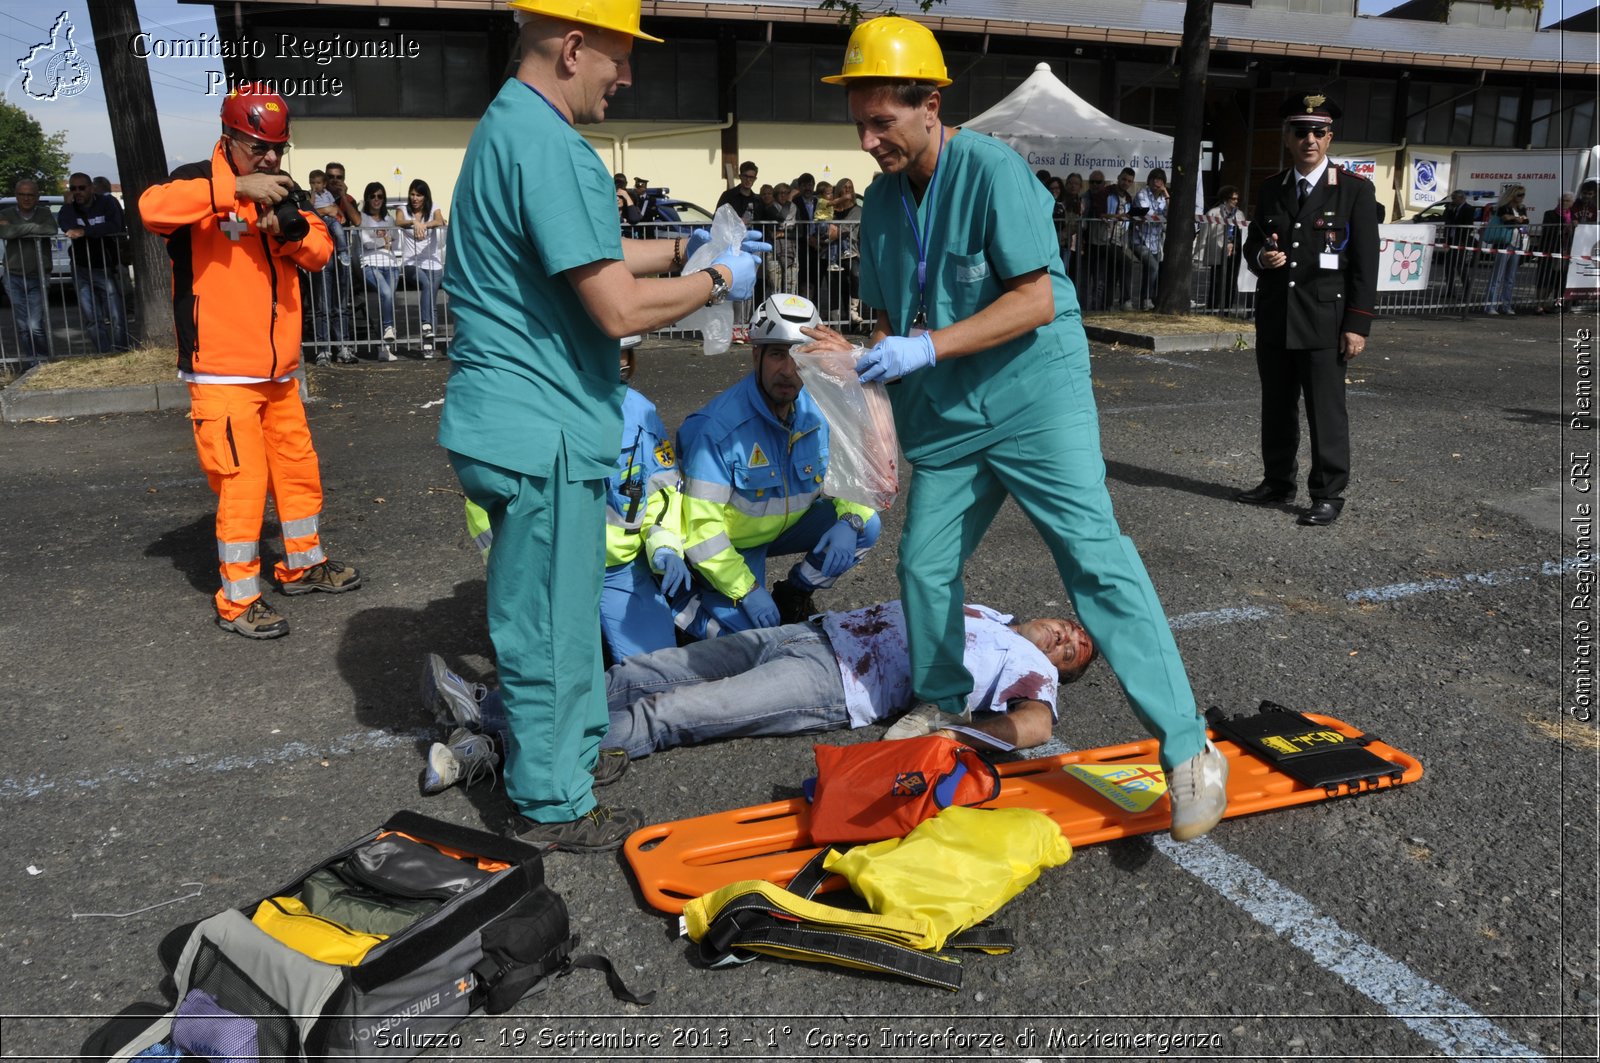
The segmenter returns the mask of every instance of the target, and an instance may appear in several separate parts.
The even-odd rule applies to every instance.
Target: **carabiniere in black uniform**
[[[1370,182],[1330,162],[1300,199],[1301,174],[1294,165],[1266,180],[1258,189],[1243,255],[1244,264],[1257,275],[1256,323],[1257,365],[1262,387],[1261,430],[1264,479],[1258,487],[1235,496],[1244,503],[1273,504],[1293,501],[1296,489],[1300,394],[1305,396],[1312,460],[1307,481],[1313,507],[1299,519],[1300,524],[1330,525],[1340,513],[1351,464],[1345,396],[1345,364],[1350,356],[1340,349],[1344,333],[1361,338],[1351,346],[1364,347],[1374,313],[1379,249],[1375,192]],[[1318,158],[1324,162],[1339,108],[1321,95],[1296,96],[1284,104],[1285,142],[1296,161]],[[1259,257],[1275,249],[1287,255],[1286,265],[1264,268]]]

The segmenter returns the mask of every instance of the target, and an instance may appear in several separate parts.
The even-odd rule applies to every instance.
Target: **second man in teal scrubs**
[[[885,737],[910,737],[934,731],[963,710],[974,680],[963,665],[963,567],[1009,494],[1043,535],[1083,625],[1098,644],[1145,728],[1158,739],[1173,808],[1172,836],[1180,841],[1199,837],[1218,822],[1226,806],[1227,759],[1209,743],[1171,629],[1135,546],[1118,528],[1105,483],[1086,339],[1075,294],[1064,274],[1050,219],[1051,200],[1018,153],[1001,141],[943,125],[938,89],[950,83],[940,48],[928,29],[908,19],[886,15],[860,24],[851,36],[841,74],[823,80],[846,85],[860,143],[882,169],[867,198],[860,238],[862,303],[879,308],[870,349],[857,364],[862,380],[898,381],[889,390],[902,449],[914,470],[898,564],[917,704]]]

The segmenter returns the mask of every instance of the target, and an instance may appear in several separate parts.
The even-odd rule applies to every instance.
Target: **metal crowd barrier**
[[[81,266],[70,253],[70,240],[59,237],[24,239],[25,275],[6,274],[4,311],[0,315],[0,372],[18,373],[37,360],[126,350],[135,301],[129,267],[113,263],[106,269]],[[1594,300],[1596,291],[1566,292],[1565,279],[1572,238],[1571,227],[1531,225],[1507,248],[1485,248],[1482,226],[1431,226],[1426,285],[1378,293],[1380,315],[1462,315],[1490,310],[1491,287],[1510,291],[1509,304],[1519,313],[1552,308],[1560,298]],[[384,349],[414,357],[424,352],[420,305],[431,296],[434,306],[434,349],[447,345],[452,333],[447,299],[435,276],[425,278],[403,252],[394,277],[394,341],[383,339],[380,285],[368,283],[353,233],[345,246],[318,274],[301,271],[304,355],[309,362],[321,351],[375,357]],[[775,248],[763,261],[754,299],[735,304],[736,339],[766,294],[801,293],[815,302],[824,322],[842,331],[865,334],[875,314],[859,300],[858,220],[754,224]],[[1084,219],[1057,229],[1065,268],[1085,312],[1143,309],[1155,290],[1145,279],[1158,268],[1164,223]],[[1242,239],[1231,257],[1210,263],[1204,250],[1192,268],[1191,313],[1251,318],[1256,293],[1237,291]],[[686,235],[692,224],[656,221],[630,227],[636,238],[669,238]],[[1197,244],[1206,240],[1205,225],[1198,226]],[[682,335],[669,327],[657,335]]]
[[[0,315],[0,372],[18,373],[37,362],[72,356],[128,350],[132,314],[136,307],[124,236],[118,238],[119,248],[115,257],[91,254],[83,264],[73,254],[72,241],[64,235],[49,237],[26,237],[0,243],[20,245],[7,248],[3,287],[4,305]],[[22,269],[14,273],[7,268],[12,253],[20,253]]]

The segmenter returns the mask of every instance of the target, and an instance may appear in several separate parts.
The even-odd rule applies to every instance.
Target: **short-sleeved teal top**
[[[901,447],[910,461],[937,463],[959,459],[1016,432],[1037,425],[1057,411],[1068,371],[1088,371],[1088,349],[1076,296],[1063,270],[1051,215],[1052,199],[1016,151],[1001,141],[968,131],[958,131],[944,146],[931,194],[917,204],[905,175],[880,174],[872,184],[861,222],[860,292],[865,305],[886,309],[893,334],[906,336],[918,310],[917,241],[907,214],[910,209],[927,246],[926,318],[931,331],[970,317],[1002,295],[1002,281],[1046,267],[1051,277],[1056,315],[1051,323],[987,351],[938,363],[889,387]]]
[[[449,255],[443,277],[456,325],[449,352],[452,365],[438,439],[444,448],[494,465],[536,476],[550,475],[558,452],[564,449],[568,480],[604,480],[612,471],[622,430],[618,340],[605,335],[587,312],[562,271],[601,260],[623,258],[613,182],[595,151],[542,96],[513,78],[503,86],[472,135],[453,194]]]

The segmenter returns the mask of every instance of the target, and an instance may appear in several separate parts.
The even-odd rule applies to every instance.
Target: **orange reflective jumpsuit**
[[[236,619],[261,595],[259,541],[267,494],[272,493],[284,539],[284,559],[274,567],[279,582],[292,581],[325,558],[318,532],[322,503],[321,476],[294,374],[300,360],[301,308],[296,266],[315,272],[326,263],[334,247],[325,225],[312,213],[301,212],[311,225],[305,239],[286,243],[257,229],[258,205],[237,197],[225,141],[220,140],[209,162],[184,165],[139,197],[140,215],[146,227],[165,236],[173,267],[173,302],[180,377],[189,383],[192,421],[200,464],[218,498],[216,529],[222,585],[215,598],[222,619]]]

